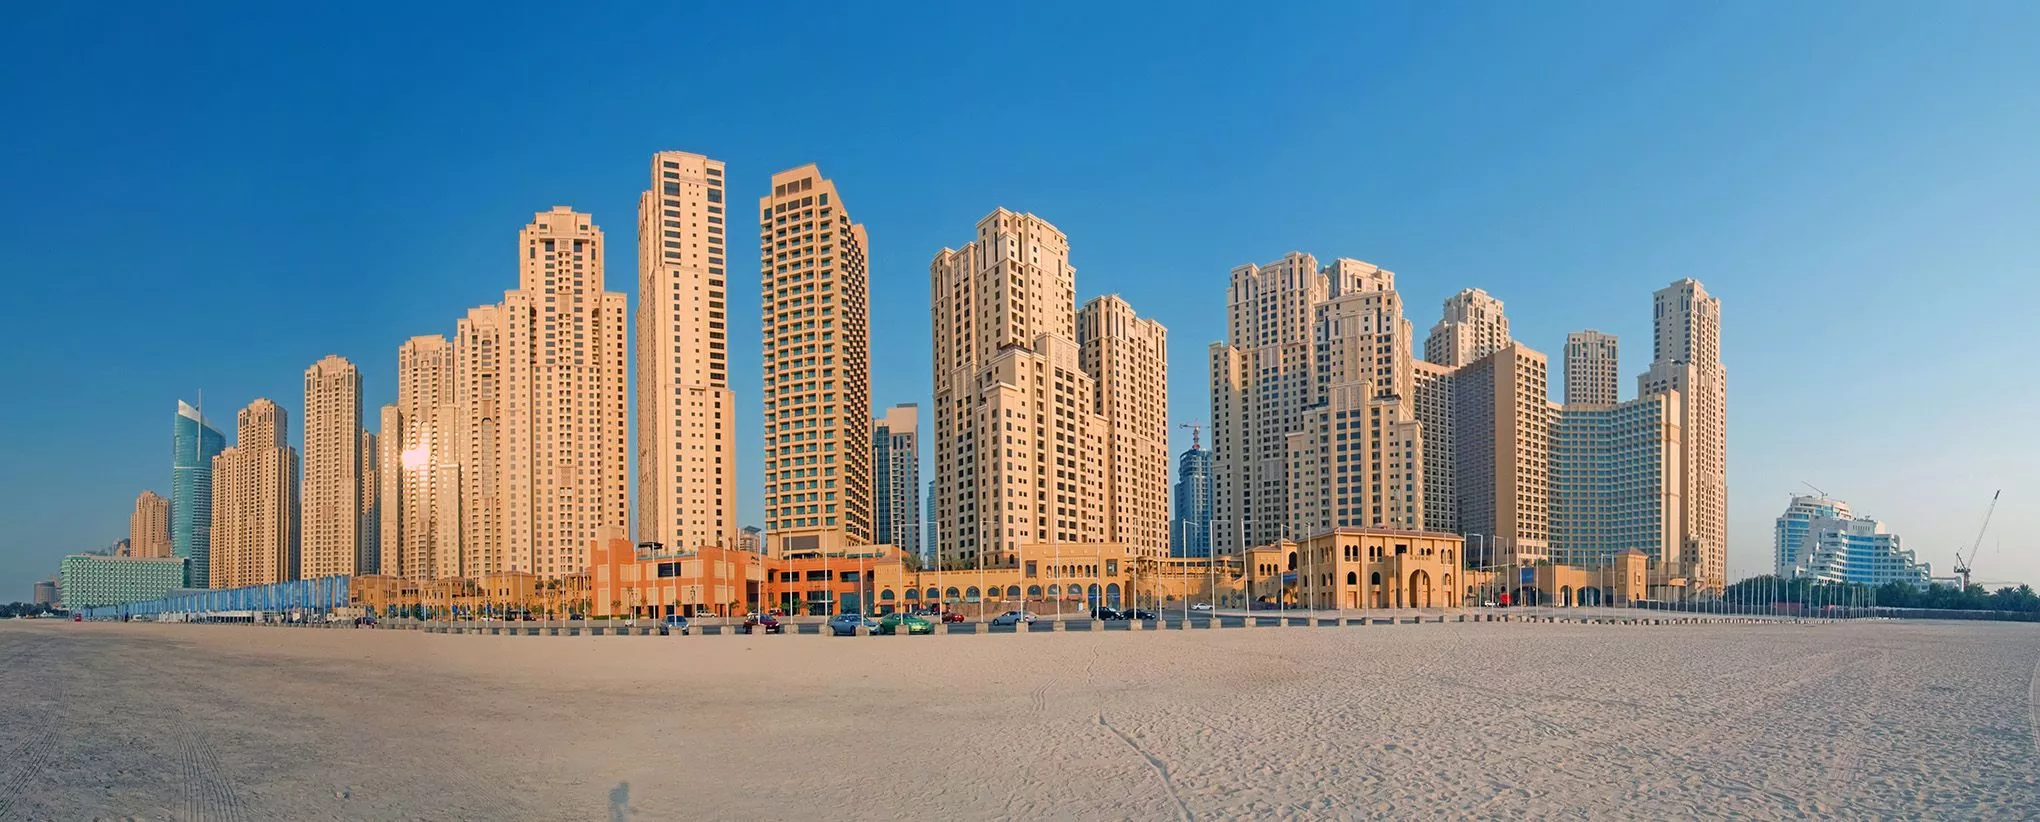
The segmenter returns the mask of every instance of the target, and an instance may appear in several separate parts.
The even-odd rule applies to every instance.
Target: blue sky
[[[2040,582],[2036,385],[2026,366],[2040,249],[2040,5],[2013,3],[1562,3],[1222,4],[743,4],[721,11],[655,4],[252,7],[225,14],[160,5],[39,4],[13,10],[0,38],[0,180],[13,228],[0,251],[9,332],[0,377],[13,393],[0,419],[0,600],[25,597],[61,556],[122,537],[138,490],[167,492],[172,409],[202,387],[215,420],[261,395],[300,412],[303,368],[330,352],[363,365],[370,408],[393,400],[395,347],[411,334],[451,333],[455,316],[515,285],[514,234],[537,211],[562,203],[591,213],[610,238],[609,288],[634,290],[634,206],[653,150],[682,148],[725,159],[738,200],[763,190],[772,171],[816,161],[872,236],[874,401],[929,401],[927,261],[996,205],[1037,213],[1070,234],[1080,299],[1114,291],[1170,328],[1172,418],[1207,417],[1205,345],[1221,336],[1227,270],[1297,249],[1395,269],[1419,339],[1455,290],[1481,286],[1505,301],[1516,337],[1556,357],[1566,331],[1592,327],[1622,335],[1625,396],[1648,361],[1651,290],[1690,275],[1723,299],[1730,388],[1731,575],[1769,569],[1771,521],[1804,479],[1880,517],[1945,574],[1955,546],[1972,540],[1991,490],[2006,489],[1978,576]],[[758,522],[756,291],[733,280],[743,520]]]

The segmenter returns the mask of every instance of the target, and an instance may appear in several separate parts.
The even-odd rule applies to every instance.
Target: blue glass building
[[[173,556],[185,559],[186,587],[205,588],[210,578],[209,556],[212,512],[212,461],[225,447],[225,439],[222,433],[203,420],[198,410],[179,400],[173,430],[173,475],[171,485],[170,528]]]
[[[1171,534],[1171,555],[1177,557],[1209,557],[1211,553],[1211,532],[1213,517],[1212,454],[1193,441],[1193,445],[1179,456],[1178,480],[1174,488],[1174,517]]]

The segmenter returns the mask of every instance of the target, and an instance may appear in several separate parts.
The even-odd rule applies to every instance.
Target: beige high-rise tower
[[[298,554],[297,453],[287,443],[287,414],[269,399],[257,399],[237,414],[238,434],[236,445],[221,452],[213,461],[213,526],[211,531],[210,588],[221,589],[274,583],[298,578]]]
[[[1425,345],[1424,360],[1450,367],[1463,366],[1496,351],[1510,342],[1509,323],[1503,311],[1503,303],[1487,294],[1484,290],[1469,288],[1444,301],[1442,319],[1431,329]]]
[[[641,194],[638,217],[638,296],[635,337],[637,465],[637,539],[678,550],[707,545],[733,547],[737,523],[734,400],[728,386],[728,308],[724,163],[695,154],[667,150],[652,156],[650,188]]]
[[[1168,549],[1168,479],[1165,329],[1116,297],[1099,297],[1077,312],[1068,238],[1038,216],[997,209],[979,221],[973,242],[939,252],[931,263],[935,445],[934,500],[938,565],[964,567],[1010,559],[1022,545],[1120,542],[1146,556],[1165,556]]]
[[[1675,391],[1679,394],[1680,431],[1683,437],[1682,553],[1691,566],[1687,570],[1693,590],[1717,594],[1726,584],[1726,378],[1720,350],[1721,304],[1697,280],[1682,279],[1654,293],[1654,357],[1648,371],[1638,378],[1639,398]]]
[[[557,205],[539,214],[519,233],[520,288],[505,293],[500,322],[500,394],[493,407],[502,420],[495,437],[500,476],[495,529],[501,544],[500,559],[482,563],[506,571],[526,571],[553,578],[586,571],[589,547],[603,528],[628,527],[625,294],[604,291],[603,235],[588,215]],[[471,409],[488,399],[484,391],[468,398]]]
[[[401,409],[393,403],[379,409],[379,430],[376,441],[378,470],[376,480],[376,498],[375,511],[378,524],[377,557],[372,573],[390,576],[405,576],[403,565],[403,513],[402,508],[404,480],[408,472],[403,465],[404,439]]]
[[[1268,544],[1283,537],[1290,513],[1286,478],[1289,456],[1289,435],[1299,429],[1301,415],[1316,390],[1314,342],[1317,306],[1331,297],[1331,283],[1311,254],[1293,252],[1265,265],[1247,264],[1232,268],[1227,296],[1227,341],[1210,346],[1213,453],[1213,511],[1212,542],[1214,554],[1235,554],[1245,546]]]
[[[1551,424],[1554,411],[1548,397],[1548,361],[1545,355],[1516,342],[1512,342],[1459,368],[1454,375],[1455,485],[1459,500],[1459,523],[1464,533],[1482,535],[1468,545],[1469,557],[1490,565],[1533,560],[1549,557]]]
[[[869,365],[869,327],[866,229],[851,220],[834,184],[811,164],[772,175],[770,194],[759,199],[764,385],[763,396],[766,547],[769,552],[868,545],[873,535]]]
[[[398,354],[398,399],[395,405],[397,430],[393,440],[398,443],[396,464],[384,460],[384,474],[395,473],[397,535],[393,545],[385,531],[383,571],[414,579],[436,579],[460,576],[458,485],[459,471],[454,456],[452,431],[455,408],[453,401],[455,373],[452,347],[442,335],[413,336],[400,346]],[[386,455],[393,438],[390,415],[386,408],[382,433]],[[391,515],[386,497],[385,519]],[[393,553],[396,567],[390,568]]]
[[[459,488],[461,575],[473,577],[509,570],[510,565],[502,530],[504,506],[502,435],[507,405],[503,402],[505,309],[500,304],[473,308],[457,322],[454,349],[455,368],[452,460],[460,466]]]
[[[379,439],[375,433],[364,431],[360,434],[361,478],[358,500],[358,549],[355,562],[356,574],[363,575],[379,574],[381,565],[380,554],[381,522],[380,508],[381,498],[380,462],[381,458]]]
[[[1092,299],[1076,315],[1076,336],[1084,371],[1092,378],[1096,398],[1092,408],[1105,424],[1102,471],[1105,541],[1123,544],[1140,556],[1157,559],[1169,556],[1170,463],[1168,451],[1167,330],[1155,320],[1140,318],[1124,299],[1112,294]]]
[[[144,490],[137,497],[130,525],[130,551],[133,556],[144,558],[163,558],[173,556],[169,532],[169,501],[150,490]]]
[[[1412,328],[1404,314],[1392,272],[1358,260],[1338,259],[1322,269],[1334,296],[1314,308],[1315,385],[1289,439],[1288,481],[1290,538],[1301,538],[1334,528],[1362,527],[1418,530],[1425,525],[1424,440],[1415,409]]]
[[[1612,405],[1618,402],[1618,341],[1616,336],[1591,330],[1568,333],[1564,361],[1564,404]]]
[[[329,355],[308,368],[304,376],[304,469],[303,473],[300,576],[307,579],[355,575],[360,552],[362,479],[361,440],[361,386],[357,368],[345,358]]]

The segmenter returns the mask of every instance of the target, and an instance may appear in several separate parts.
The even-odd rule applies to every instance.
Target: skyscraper
[[[770,193],[759,200],[764,387],[763,391],[765,512],[768,553],[868,545],[873,535],[870,434],[869,329],[866,229],[852,221],[834,185],[811,164],[772,175]]]
[[[1191,447],[1182,452],[1178,461],[1178,479],[1174,488],[1174,512],[1171,555],[1178,557],[1209,557],[1211,546],[1212,503],[1211,488],[1211,452],[1203,448],[1193,428],[1193,441]]]
[[[361,548],[362,446],[361,385],[357,368],[345,358],[329,355],[308,367],[304,377],[304,475],[301,499],[303,510],[300,575],[307,579],[355,575]]]
[[[1568,333],[1564,361],[1564,402],[1569,405],[1612,405],[1618,402],[1618,345],[1617,336],[1591,330]]]
[[[921,548],[921,560],[923,568],[933,568],[938,554],[938,544],[940,537],[936,516],[936,483],[932,479],[927,481],[923,507],[924,527],[924,536]]]
[[[603,528],[628,529],[625,294],[604,290],[603,235],[587,215],[557,205],[539,214],[519,233],[520,288],[505,293],[502,306],[501,397],[495,406],[503,419],[497,447],[501,449],[500,525],[503,571],[527,571],[551,578],[585,571],[590,547]]]
[[[174,556],[170,536],[170,502],[150,490],[144,490],[137,497],[130,524],[130,551],[133,556],[141,558],[158,558]]]
[[[1777,576],[1789,579],[1809,578],[1827,582],[1880,586],[1894,581],[1922,587],[1931,582],[1930,564],[1918,562],[1914,552],[1902,548],[1900,538],[1875,519],[1853,516],[1845,502],[1818,496],[1794,496],[1785,513],[1776,521],[1775,559]]]
[[[1550,526],[1550,430],[1552,410],[1548,397],[1548,361],[1545,355],[1513,341],[1459,368],[1454,377],[1455,486],[1459,500],[1459,522],[1464,533],[1481,535],[1468,550],[1469,556],[1491,565],[1549,557]]]
[[[362,462],[361,478],[358,501],[358,551],[354,562],[357,575],[380,574],[381,496],[380,461],[381,457],[379,440],[375,433],[365,431],[360,434],[360,451]]]
[[[728,383],[728,311],[724,163],[695,154],[668,150],[652,156],[650,187],[640,195],[638,218],[638,295],[636,325],[637,538],[641,542],[657,542],[676,550],[706,545],[729,546],[736,530],[736,476],[734,402]]]
[[[1721,304],[1696,280],[1684,279],[1654,293],[1653,363],[1638,379],[1640,397],[1676,390],[1681,396],[1685,483],[1682,493],[1685,514],[1682,526],[1683,553],[1691,566],[1687,571],[1693,590],[1715,594],[1726,586],[1726,378],[1720,350]]]
[[[1404,315],[1392,272],[1356,260],[1340,259],[1322,269],[1332,290],[1330,299],[1314,308],[1314,375],[1312,391],[1290,433],[1288,461],[1289,537],[1300,538],[1335,528],[1358,527],[1416,530],[1424,525],[1423,440],[1415,412],[1412,327]]]
[[[958,249],[942,249],[931,262],[936,503],[943,553],[936,562],[949,567],[969,567],[1010,556],[1022,545],[1104,541],[1107,488],[1101,470],[1107,421],[1097,413],[1094,380],[1085,369],[1076,338],[1075,276],[1066,236],[1042,218],[1000,208],[978,221],[975,239]]]
[[[1312,255],[1294,252],[1273,263],[1234,268],[1228,295],[1228,342],[1213,346],[1212,424],[1213,428],[1214,551],[1223,554],[1285,538],[1299,538],[1338,527],[1419,528],[1425,524],[1425,439],[1418,419],[1412,333],[1390,271],[1358,260],[1341,258],[1321,267]]]
[[[1082,367],[1095,387],[1093,409],[1103,422],[1102,468],[1104,541],[1124,544],[1136,557],[1159,558],[1169,555],[1170,539],[1166,328],[1151,318],[1140,318],[1126,301],[1114,294],[1089,300],[1076,314],[1076,335]]]
[[[871,437],[875,520],[874,543],[895,545],[905,552],[917,552],[920,546],[921,518],[921,486],[919,474],[918,406],[910,403],[891,407],[882,415],[874,418]]]
[[[379,413],[377,494],[376,511],[378,523],[378,553],[374,573],[389,576],[408,576],[403,566],[403,501],[404,483],[411,470],[404,465],[404,435],[401,410],[393,403],[381,407]]]
[[[268,584],[299,578],[298,455],[287,443],[288,415],[272,401],[260,397],[237,414],[237,444],[221,452],[214,462],[213,487],[213,523],[209,569],[210,587],[219,589]]]
[[[510,568],[503,536],[503,434],[507,405],[503,402],[505,309],[498,304],[471,308],[457,323],[454,343],[453,438],[450,460],[459,466],[460,575],[471,577],[501,572]]]
[[[1557,410],[1551,426],[1550,487],[1550,550],[1555,561],[1578,565],[1608,564],[1624,551],[1640,550],[1657,564],[1679,563],[1683,441],[1679,427],[1681,396],[1674,390],[1621,403],[1567,403]]]
[[[1480,289],[1465,289],[1444,302],[1442,319],[1430,331],[1425,345],[1424,360],[1450,367],[1463,366],[1496,351],[1510,342],[1509,323],[1503,311],[1503,303]]]
[[[1460,534],[1459,499],[1456,483],[1455,400],[1457,369],[1423,360],[1412,361],[1412,387],[1414,412],[1421,429],[1422,446],[1423,530]]]
[[[452,427],[455,372],[452,347],[442,335],[425,335],[410,338],[398,350],[398,385],[396,409],[398,457],[395,467],[397,542],[384,541],[384,573],[391,573],[390,562],[394,553],[397,574],[413,579],[435,579],[459,576],[458,468],[453,458]],[[391,435],[387,410],[382,434],[387,452]]]
[[[201,412],[179,400],[173,431],[173,474],[171,488],[171,537],[174,556],[187,559],[187,586],[206,588],[210,581],[211,530],[213,517],[213,459],[226,447],[222,433],[202,419]]]
[[[1246,264],[1232,269],[1227,297],[1227,342],[1211,345],[1211,422],[1213,436],[1214,552],[1233,555],[1244,547],[1271,543],[1283,537],[1289,514],[1287,482],[1289,435],[1297,430],[1303,410],[1315,392],[1315,308],[1331,296],[1330,282],[1311,255],[1294,251],[1266,265]]]

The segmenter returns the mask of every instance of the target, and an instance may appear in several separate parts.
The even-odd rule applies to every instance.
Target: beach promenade
[[[2040,806],[2039,625],[1887,622],[1672,625],[1456,622],[1361,627],[868,638],[800,636],[580,637],[460,636],[411,631],[15,621],[0,624],[0,819],[720,819],[1415,817],[1644,818],[2018,818]]]

